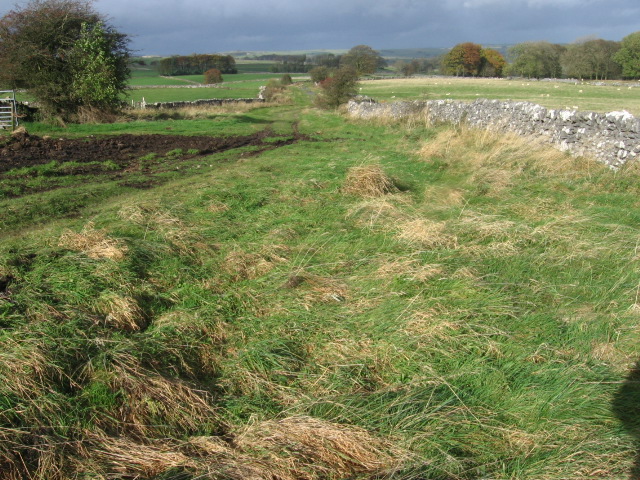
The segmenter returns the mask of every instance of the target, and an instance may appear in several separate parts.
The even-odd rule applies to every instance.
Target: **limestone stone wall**
[[[640,120],[626,111],[602,114],[593,112],[549,109],[530,102],[507,102],[495,100],[479,99],[471,103],[447,100],[382,103],[376,103],[372,101],[353,101],[348,104],[348,111],[351,116],[361,118],[371,118],[383,116],[399,119],[416,114],[425,116],[429,121],[456,124],[465,123],[472,127],[513,132],[518,134],[545,138],[556,147],[573,154],[593,157],[613,168],[618,168],[627,162],[640,158]]]
[[[232,104],[237,103],[259,103],[264,102],[264,99],[258,98],[238,98],[236,99],[206,99],[191,101],[164,102],[139,104],[142,108],[153,109],[171,109],[195,106]]]

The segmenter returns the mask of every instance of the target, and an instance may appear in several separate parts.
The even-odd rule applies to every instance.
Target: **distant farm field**
[[[260,85],[265,85],[265,80],[258,80],[239,83],[228,84],[223,84],[217,87],[172,88],[147,88],[133,89],[128,91],[128,101],[134,101],[139,102],[144,98],[147,103],[183,101],[192,101],[200,99],[229,98],[256,98],[259,92]]]
[[[225,98],[253,98],[257,97],[260,87],[264,85],[270,80],[276,80],[282,77],[283,73],[250,73],[251,69],[246,70],[239,65],[240,74],[223,74],[223,83],[216,86],[208,87],[202,86],[204,82],[204,75],[161,76],[155,69],[133,69],[129,85],[134,88],[128,91],[127,102],[140,102],[144,98],[147,103],[182,101],[192,101],[200,99]],[[258,64],[262,70],[267,70],[271,63],[263,63]],[[292,74],[293,79],[299,79],[306,76],[303,74]],[[193,88],[157,88],[160,87],[176,87],[174,86],[195,87]]]
[[[605,112],[625,109],[635,115],[640,115],[640,87],[618,82],[599,86],[580,83],[574,83],[517,79],[480,79],[470,78],[430,77],[428,78],[418,78],[362,81],[360,93],[382,101],[452,99],[466,101],[472,101],[478,98],[535,102],[549,108]]]

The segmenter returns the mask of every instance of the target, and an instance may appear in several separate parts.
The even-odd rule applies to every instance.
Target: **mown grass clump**
[[[350,123],[334,112],[307,110],[303,103],[239,113],[233,128],[250,132],[262,121],[307,134],[308,140],[250,155],[227,155],[205,170],[184,170],[152,188],[141,190],[104,189],[101,200],[30,222],[26,216],[4,221],[0,258],[0,479],[130,478],[297,479],[388,478],[495,479],[627,478],[637,453],[636,379],[638,332],[637,170],[632,164],[617,173],[587,159],[577,159],[518,138],[443,126]],[[25,195],[4,201],[16,213],[37,198]],[[63,201],[79,192],[59,191]]]

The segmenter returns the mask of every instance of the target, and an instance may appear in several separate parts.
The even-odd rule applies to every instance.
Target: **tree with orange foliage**
[[[504,68],[506,67],[507,63],[503,55],[498,50],[487,48],[482,48],[481,53],[482,59],[481,76],[486,77],[502,77]]]
[[[444,73],[459,76],[478,76],[482,66],[482,46],[470,42],[455,45],[443,58],[442,65]]]

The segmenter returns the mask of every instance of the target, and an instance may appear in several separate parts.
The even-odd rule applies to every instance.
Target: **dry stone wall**
[[[246,103],[262,103],[266,100],[259,98],[234,98],[230,99],[206,99],[191,101],[162,102],[154,103],[146,103],[146,102],[138,104],[138,106],[148,109],[171,109],[198,106],[216,106],[229,104]]]
[[[423,115],[430,121],[457,124],[465,123],[472,127],[502,131],[544,138],[558,148],[578,156],[591,156],[615,169],[630,161],[640,159],[640,120],[626,111],[602,114],[593,112],[548,109],[540,105],[529,102],[505,102],[497,100],[479,99],[471,103],[447,100],[382,103],[376,103],[372,101],[350,102],[347,109],[351,116],[361,118],[389,117],[399,119],[418,114]]]

